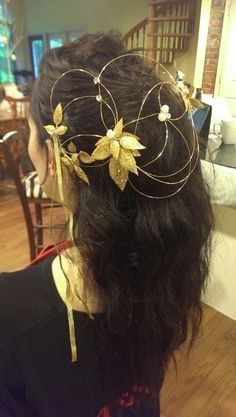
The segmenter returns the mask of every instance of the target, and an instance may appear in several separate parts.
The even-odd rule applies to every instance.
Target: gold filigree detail
[[[127,132],[123,132],[123,119],[121,118],[114,128],[107,131],[106,135],[99,139],[95,145],[95,149],[90,156],[88,153],[81,151],[78,156],[83,163],[92,163],[99,160],[100,161],[110,158],[109,167],[109,172],[111,177],[120,189],[123,191],[128,180],[129,172],[131,172],[138,175],[138,171],[135,158],[141,156],[139,151],[146,148],[140,143],[139,138],[135,135]]]

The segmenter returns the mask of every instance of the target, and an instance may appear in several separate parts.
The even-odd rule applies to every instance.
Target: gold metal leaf
[[[74,165],[74,169],[76,173],[79,177],[81,180],[89,185],[89,180],[87,176],[80,166],[78,165]]]
[[[81,151],[79,153],[79,157],[82,162],[85,163],[90,163],[94,162],[94,160],[87,152]]]
[[[182,94],[182,98],[183,98],[186,110],[190,113],[191,113],[192,109],[192,108],[189,98],[184,94]]]
[[[130,171],[138,175],[138,173],[135,159],[132,153],[132,151],[127,149],[121,148],[119,159],[120,165],[129,171]]]
[[[201,109],[205,108],[204,104],[200,101],[195,98],[191,97],[190,96],[189,100],[192,106],[197,108]]]
[[[68,148],[69,152],[74,153],[75,153],[77,149],[73,142],[71,141],[68,146]]]
[[[133,150],[132,153],[134,157],[140,157],[141,155],[139,151],[137,150]]]
[[[137,139],[134,135],[129,135],[131,136],[122,136],[122,138],[120,140],[121,145],[126,149],[133,150],[145,149],[145,145],[144,147]]]
[[[123,191],[126,185],[128,178],[129,173],[128,170],[127,170],[121,166],[119,162],[113,158],[112,157],[109,163],[109,172],[111,177],[119,188]]]
[[[69,173],[72,173],[74,169],[74,166],[70,160],[66,157],[62,157],[60,158],[63,165],[65,166]]]
[[[114,129],[115,134],[118,139],[121,136],[123,128],[123,118],[121,118],[119,122],[116,125]]]
[[[55,126],[53,125],[48,125],[44,126],[44,127],[48,134],[52,135],[55,131]]]
[[[67,127],[63,125],[60,126],[55,129],[56,133],[60,136],[65,134],[67,131]]]
[[[78,160],[78,153],[73,153],[71,157],[72,162],[76,163]]]
[[[62,113],[62,106],[60,102],[56,107],[53,114],[53,120],[56,126],[58,126],[62,121],[63,114]]]
[[[110,151],[112,155],[115,159],[118,159],[120,151],[120,145],[119,141],[115,140],[112,140],[110,146]]]
[[[60,158],[62,163],[67,167],[71,166],[72,165],[69,159],[65,157],[62,157]]]
[[[96,146],[106,145],[110,144],[110,139],[106,136],[103,137],[96,142],[95,146],[98,147]]]
[[[103,160],[107,158],[111,155],[110,148],[110,146],[105,144],[105,145],[98,146],[93,152],[91,156],[93,159],[94,160]]]

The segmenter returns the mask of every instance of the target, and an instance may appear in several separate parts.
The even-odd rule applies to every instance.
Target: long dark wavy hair
[[[99,288],[103,290],[106,298],[105,323],[99,327],[99,336],[104,357],[104,390],[107,400],[114,398],[134,383],[146,384],[156,393],[160,390],[166,365],[173,352],[186,340],[188,332],[192,341],[198,332],[202,312],[200,298],[208,273],[208,259],[213,218],[208,191],[202,176],[199,160],[185,187],[173,197],[156,200],[143,197],[133,190],[128,183],[123,193],[111,179],[107,166],[95,168],[84,168],[89,178],[90,186],[82,182],[72,173],[78,192],[75,196],[77,203],[74,215],[76,241],[87,269]],[[110,35],[86,35],[73,44],[48,51],[42,60],[39,77],[31,102],[30,113],[38,129],[43,144],[48,135],[42,126],[52,123],[49,94],[54,82],[61,74],[70,69],[81,67],[97,74],[107,62],[125,52],[122,43]],[[127,122],[136,118],[143,98],[157,81],[156,72],[139,57],[128,57],[115,62],[105,73],[103,81],[114,97],[120,116]],[[65,112],[63,123],[69,128],[62,140],[79,133],[96,133],[102,136],[106,133],[100,117],[99,106],[95,99],[74,102]],[[97,94],[97,87],[86,74],[76,72],[62,78],[55,88],[53,99],[54,108],[60,101],[64,107],[69,101],[78,96]],[[137,134],[146,147],[138,161],[140,165],[150,161],[161,149],[165,135],[165,126],[154,117],[145,120],[138,125]],[[152,165],[153,171],[164,174],[183,165],[186,160],[187,150],[177,131],[170,126],[168,144],[161,158]],[[135,186],[147,194],[165,195],[167,186],[154,181],[143,175],[136,177],[130,174]],[[173,117],[183,112],[183,101],[167,85],[162,88],[162,102],[171,108]],[[191,122],[186,115],[175,123],[184,135],[192,150],[192,139]],[[91,153],[96,139],[86,136],[75,142],[79,149]],[[157,92],[153,91],[145,105],[143,115],[157,112]],[[113,119],[109,110],[105,111],[106,125],[113,127]],[[130,124],[125,130],[134,133],[134,125]],[[106,95],[108,103],[110,98]]]

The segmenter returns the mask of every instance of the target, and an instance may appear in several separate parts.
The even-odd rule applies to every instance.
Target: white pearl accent
[[[165,114],[169,113],[169,106],[168,105],[165,105],[161,106],[161,113],[165,113]]]
[[[94,79],[93,80],[95,85],[99,83],[100,83],[100,81],[99,77],[94,77]]]
[[[106,136],[110,139],[114,139],[115,137],[115,132],[111,129],[110,128],[107,132]]]
[[[169,112],[169,107],[168,105],[164,105],[162,106],[161,107],[159,115],[158,113],[158,118],[160,122],[164,122],[169,119],[171,118],[171,114]]]
[[[100,102],[102,101],[102,96],[101,95],[97,95],[96,98],[97,101]]]
[[[166,121],[166,114],[162,113],[159,113],[158,116],[159,121],[162,122]]]

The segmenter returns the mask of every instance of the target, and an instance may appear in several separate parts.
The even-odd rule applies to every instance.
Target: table
[[[236,168],[236,145],[232,144],[226,144],[222,143],[219,148],[216,152],[216,157],[214,161],[216,164],[223,165],[229,167]]]
[[[206,158],[203,158],[210,162],[227,167],[234,168],[236,168],[236,145],[232,144],[226,144],[222,142],[221,138],[216,136],[216,135],[211,134],[209,136],[207,148]]]

